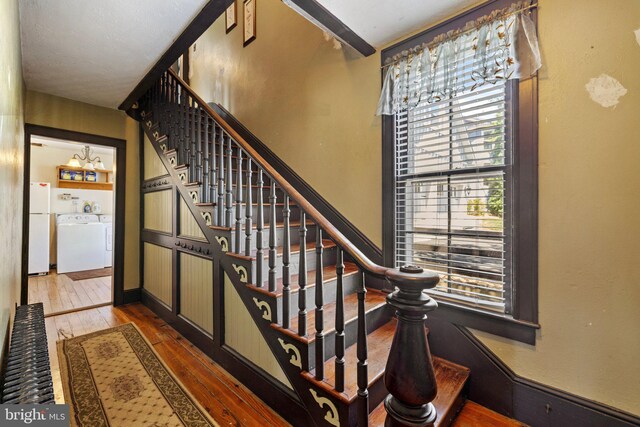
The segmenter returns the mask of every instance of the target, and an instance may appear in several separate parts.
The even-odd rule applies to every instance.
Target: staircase
[[[146,134],[209,243],[175,242],[184,248],[210,257],[219,264],[237,292],[311,419],[319,426],[349,426],[382,425],[390,412],[390,425],[449,425],[464,403],[463,393],[469,374],[468,369],[430,355],[423,321],[425,314],[437,305],[421,291],[436,286],[438,275],[413,268],[392,269],[374,264],[354,246],[172,71],[168,71],[139,101],[137,113]],[[382,289],[383,280],[397,292],[389,294]],[[282,408],[274,408],[285,416]]]

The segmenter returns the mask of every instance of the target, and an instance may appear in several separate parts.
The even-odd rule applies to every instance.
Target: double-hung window
[[[537,122],[536,67],[531,75],[511,76],[512,54],[504,52],[521,43],[519,29],[505,37],[508,22],[523,25],[521,21],[505,19],[489,28],[486,34],[479,30],[474,35],[458,38],[451,44],[451,30],[464,34],[462,29],[470,20],[489,15],[499,5],[510,5],[505,1],[499,1],[474,9],[458,18],[382,51],[383,65],[395,67],[395,76],[387,71],[379,108],[383,111],[383,241],[386,264],[395,266],[415,265],[438,272],[441,282],[429,292],[441,303],[438,311],[454,313],[457,322],[533,343],[537,317]],[[432,49],[429,58],[420,57],[416,45]],[[535,14],[528,10],[525,24],[534,25]],[[486,62],[480,67],[478,50],[483,47]],[[433,40],[437,37],[448,46],[441,47]],[[444,67],[439,61],[450,55]],[[395,64],[399,57],[404,58],[400,66]]]

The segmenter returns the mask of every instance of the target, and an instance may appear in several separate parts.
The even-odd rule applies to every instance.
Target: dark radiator
[[[6,369],[2,391],[2,403],[27,404],[55,404],[48,349],[43,308],[43,303],[36,303],[17,307],[14,321],[9,350],[6,363]]]

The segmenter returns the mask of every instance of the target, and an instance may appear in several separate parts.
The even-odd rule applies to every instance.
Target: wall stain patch
[[[603,73],[599,77],[591,79],[585,86],[592,100],[597,103],[606,108],[616,106],[619,102],[619,98],[623,96],[627,93],[627,89],[616,79],[608,75]]]
[[[634,31],[634,32],[638,45],[640,45],[640,28]]]

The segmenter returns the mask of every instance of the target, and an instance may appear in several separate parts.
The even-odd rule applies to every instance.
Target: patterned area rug
[[[63,340],[57,343],[65,400],[71,407],[72,425],[89,427],[110,426],[148,426],[152,427],[195,426],[219,426],[195,400],[165,365],[134,324],[130,323],[85,335]]]

